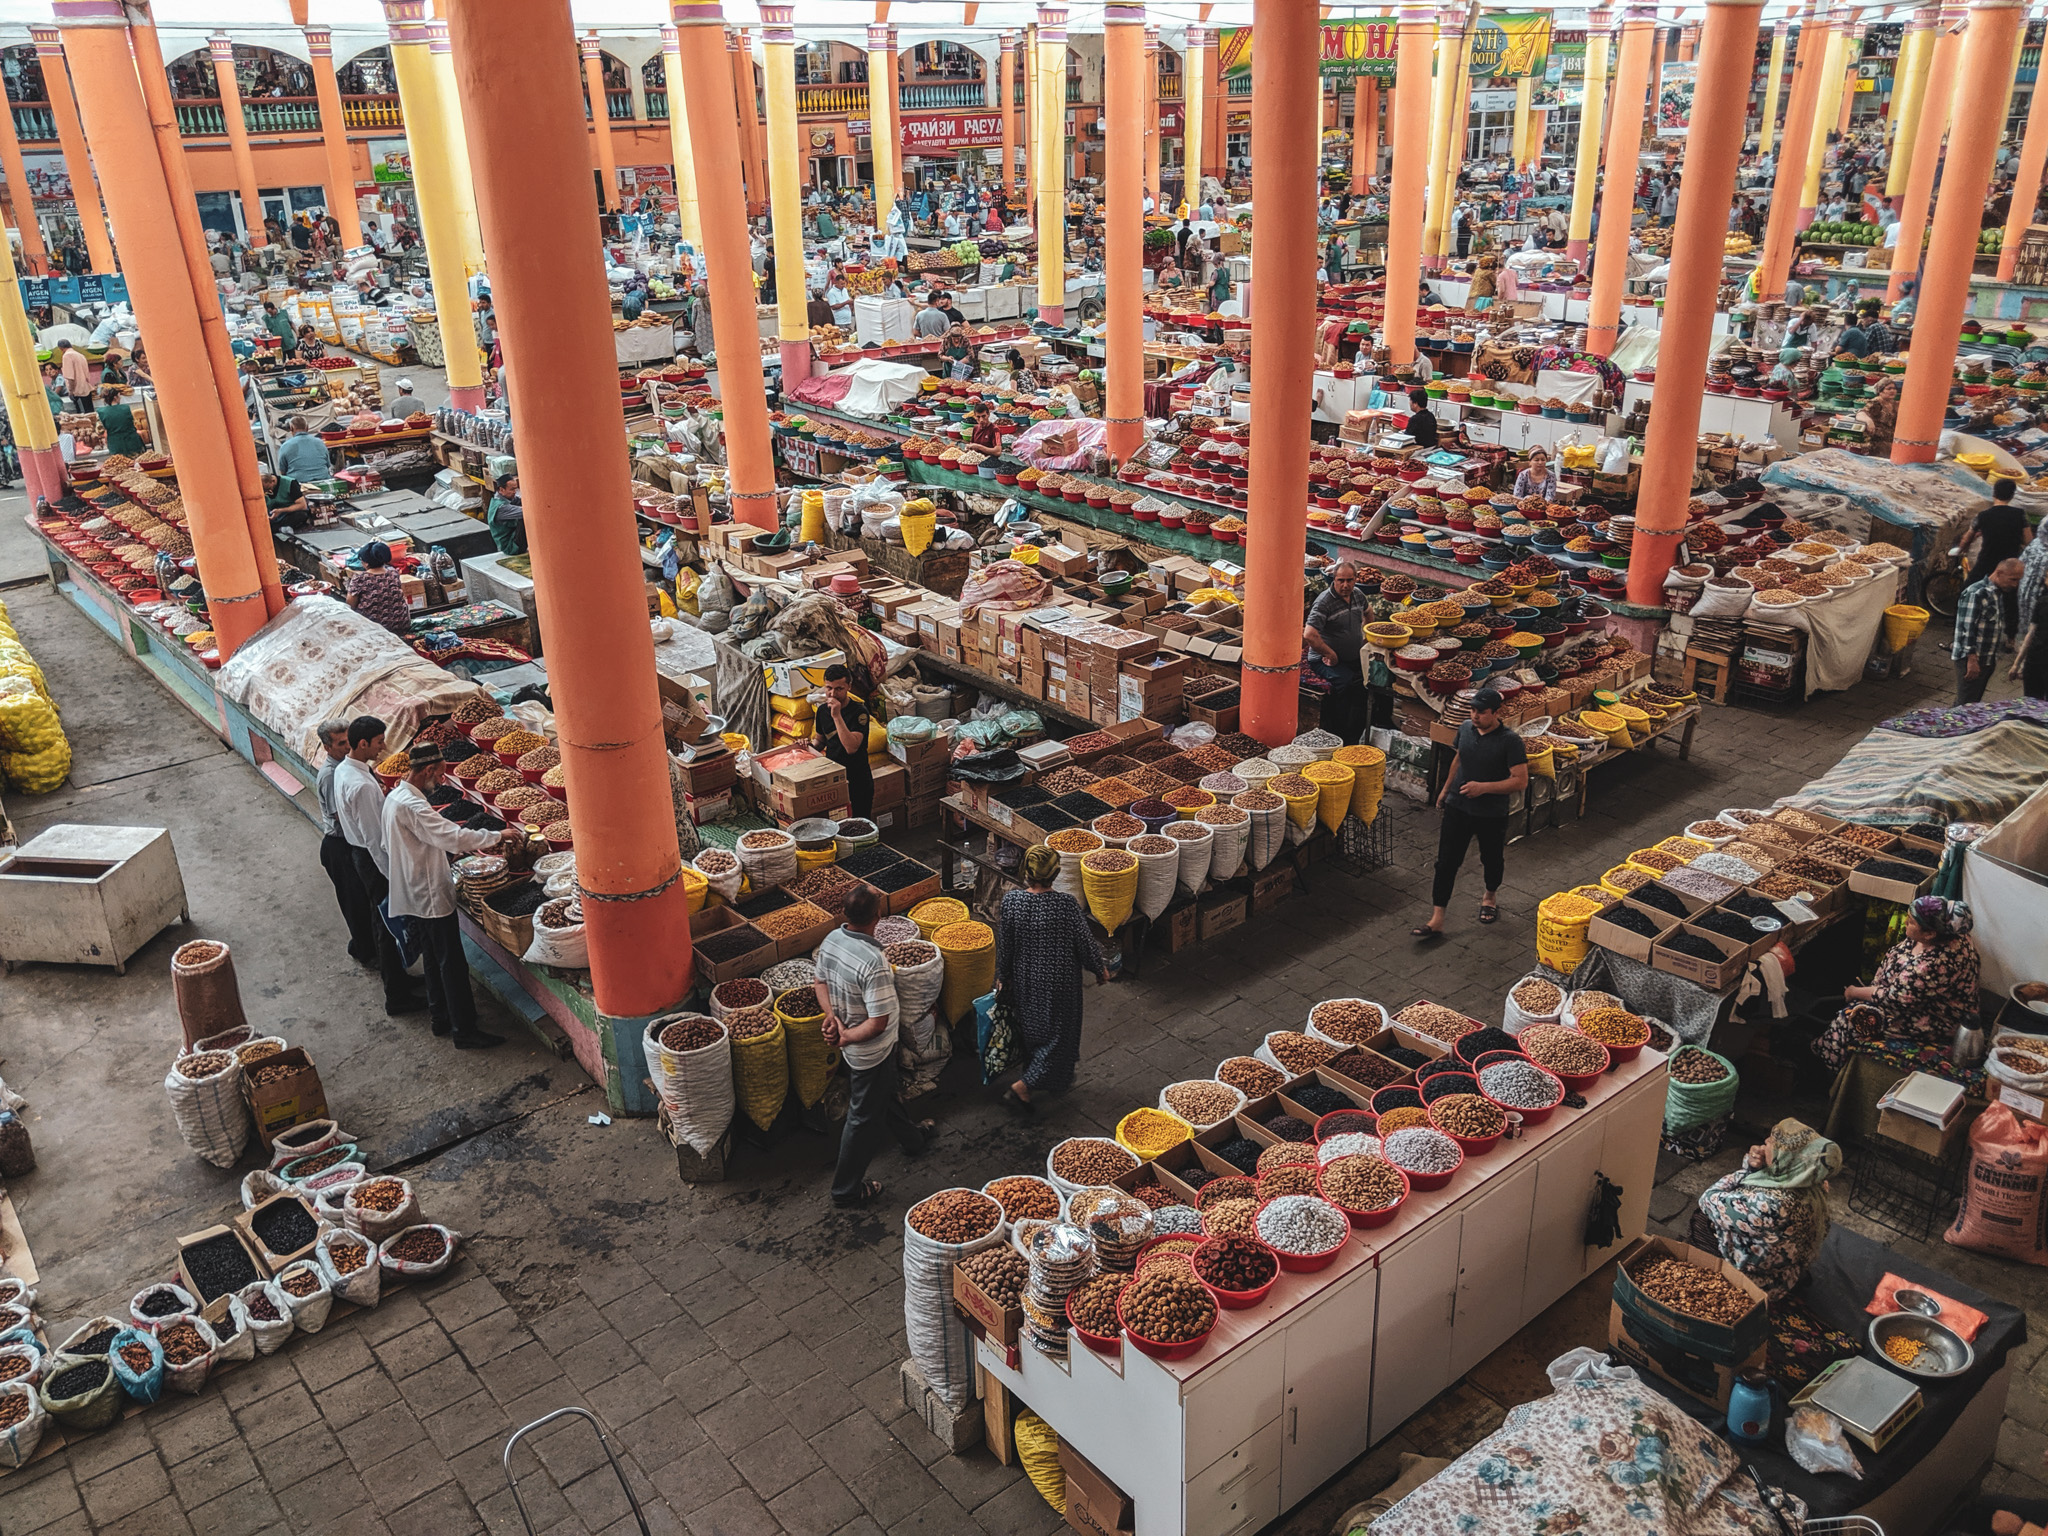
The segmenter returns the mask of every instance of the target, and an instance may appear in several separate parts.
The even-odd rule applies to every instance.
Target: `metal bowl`
[[[2034,986],[2040,983],[2017,983],[2010,990],[2009,994],[2014,1002],[2023,1008],[2038,1015],[2048,1015],[2048,998],[2031,999],[2022,997],[2020,993],[2023,986]]]
[[[1913,1378],[1932,1380],[1945,1380],[1957,1377],[1970,1370],[1974,1362],[1974,1352],[1969,1343],[1939,1321],[1912,1313],[1900,1312],[1878,1315],[1868,1324],[1867,1339],[1876,1359],[1887,1367]],[[1903,1365],[1884,1354],[1884,1342],[1893,1335],[1919,1340],[1926,1347],[1914,1365]]]

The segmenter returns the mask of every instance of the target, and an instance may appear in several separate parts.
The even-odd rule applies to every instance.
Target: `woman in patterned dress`
[[[1957,1027],[1979,1015],[1980,956],[1969,936],[1975,919],[1967,902],[1923,895],[1911,904],[1904,939],[1884,954],[1871,986],[1845,988],[1846,1007],[1815,1042],[1814,1050],[1829,1067],[1840,1067],[1859,1046],[1870,1045],[1911,1052],[1930,1047],[1945,1057]]]
[[[1781,1302],[1801,1283],[1830,1226],[1825,1182],[1843,1166],[1840,1147],[1795,1119],[1780,1120],[1762,1145],[1751,1147],[1741,1167],[1701,1193],[1697,1203],[1717,1242],[1720,1253],[1777,1302]]]
[[[1025,1063],[1020,1077],[1006,1088],[1002,1101],[1023,1112],[1032,1111],[1034,1091],[1059,1092],[1071,1084],[1079,1054],[1083,1014],[1082,976],[1091,970],[1107,986],[1109,973],[1082,909],[1072,896],[1051,889],[1061,867],[1058,853],[1040,843],[1026,851],[1022,870],[1027,889],[1005,894],[998,913],[996,988],[1015,1013]]]

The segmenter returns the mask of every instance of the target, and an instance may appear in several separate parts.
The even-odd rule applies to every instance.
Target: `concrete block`
[[[931,1388],[923,1373],[914,1361],[905,1360],[899,1369],[904,1405],[919,1417],[929,1431],[952,1452],[959,1453],[980,1443],[984,1436],[984,1417],[979,1402],[970,1401],[963,1409],[955,1410]]]

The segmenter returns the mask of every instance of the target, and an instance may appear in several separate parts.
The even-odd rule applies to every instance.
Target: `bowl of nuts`
[[[1377,1228],[1394,1221],[1411,1190],[1408,1174],[1383,1157],[1363,1152],[1330,1160],[1319,1172],[1318,1187],[1321,1198],[1343,1212],[1355,1229]]]
[[[1479,1093],[1455,1093],[1437,1100],[1430,1107],[1431,1122],[1434,1127],[1451,1138],[1468,1158],[1486,1154],[1496,1147],[1506,1130],[1506,1111]]]
[[[1941,1380],[1956,1377],[1970,1370],[1974,1362],[1973,1347],[1941,1322],[1915,1313],[1898,1312],[1879,1315],[1871,1320],[1867,1329],[1868,1343],[1883,1363],[1909,1376],[1922,1379]]]
[[[1254,1225],[1262,1240],[1273,1250],[1282,1270],[1299,1274],[1323,1270],[1336,1259],[1351,1235],[1352,1225],[1348,1215],[1317,1196],[1301,1195],[1270,1198],[1260,1208]]]
[[[1142,1353],[1161,1359],[1180,1359],[1195,1354],[1206,1342],[1220,1314],[1212,1291],[1190,1274],[1179,1273],[1174,1266],[1159,1265],[1132,1280],[1119,1293],[1116,1310],[1119,1322],[1132,1345]]]
[[[1281,1269],[1274,1249],[1256,1238],[1232,1235],[1210,1236],[1193,1253],[1190,1260],[1196,1276],[1210,1291],[1220,1308],[1239,1311],[1261,1302],[1276,1283]]]
[[[1558,1076],[1569,1092],[1584,1093],[1606,1072],[1611,1058],[1607,1048],[1577,1030],[1561,1024],[1539,1024],[1526,1027],[1517,1038],[1523,1052],[1531,1061]]]
[[[1071,1329],[1089,1349],[1107,1355],[1118,1355],[1121,1351],[1121,1326],[1116,1313],[1117,1294],[1127,1282],[1125,1275],[1102,1275],[1069,1294],[1064,1306]],[[1100,1331],[1106,1324],[1108,1332]]]

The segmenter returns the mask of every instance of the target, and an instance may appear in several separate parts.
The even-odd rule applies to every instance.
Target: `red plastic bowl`
[[[1087,1347],[1101,1354],[1115,1356],[1121,1353],[1121,1336],[1106,1336],[1093,1333],[1084,1328],[1075,1320],[1072,1309],[1073,1296],[1069,1295],[1065,1307],[1066,1316],[1073,1333],[1082,1340]],[[1119,1307],[1119,1321],[1121,1314]]]
[[[1317,1178],[1318,1195],[1346,1215],[1355,1231],[1381,1227],[1391,1223],[1399,1213],[1414,1186],[1409,1173],[1396,1167],[1403,1180],[1403,1193],[1388,1206],[1378,1211],[1364,1212],[1348,1207],[1328,1193],[1323,1186],[1323,1170],[1319,1167]]]
[[[1282,1271],[1292,1273],[1311,1273],[1328,1267],[1342,1251],[1351,1236],[1348,1232],[1327,1249],[1314,1254],[1291,1254],[1281,1250],[1273,1249]],[[1269,1204],[1271,1200],[1261,1203],[1260,1212]]]
[[[1488,1137],[1480,1138],[1464,1137],[1447,1129],[1436,1120],[1435,1111],[1432,1106],[1430,1125],[1455,1142],[1466,1158],[1482,1156],[1494,1149],[1505,1134],[1505,1130]]]
[[[1519,1115],[1525,1127],[1539,1125],[1545,1122],[1561,1104],[1565,1094],[1564,1084],[1557,1074],[1539,1066],[1535,1068],[1556,1083],[1557,1092],[1552,1102],[1546,1106],[1534,1109],[1525,1108],[1506,1104],[1485,1093],[1482,1085],[1481,1095],[1507,1113]]]
[[[1117,1311],[1119,1323],[1130,1343],[1141,1352],[1155,1358],[1169,1360],[1186,1358],[1198,1352],[1207,1341],[1215,1326],[1213,1322],[1210,1328],[1194,1339],[1182,1343],[1166,1344],[1148,1339],[1132,1331],[1123,1313],[1121,1295],[1118,1296]]]
[[[1335,1135],[1356,1132],[1367,1134],[1376,1134],[1377,1113],[1366,1107],[1354,1107],[1327,1113],[1317,1119],[1314,1129],[1314,1142],[1318,1145]],[[1333,1126],[1329,1123],[1337,1117],[1360,1115],[1375,1123],[1365,1128],[1346,1124]]]
[[[1232,1291],[1218,1287],[1202,1277],[1200,1269],[1196,1268],[1196,1277],[1211,1293],[1220,1309],[1229,1310],[1241,1310],[1254,1306],[1268,1295],[1277,1281],[1281,1272],[1277,1252],[1257,1238],[1247,1239],[1256,1243],[1274,1256],[1275,1264],[1273,1278],[1252,1291]],[[1197,1260],[1202,1248],[1197,1248],[1190,1256],[1191,1261]],[[1206,1239],[1202,1247],[1206,1247],[1212,1239]]]
[[[1560,1078],[1568,1091],[1582,1093],[1589,1089],[1612,1064],[1611,1052],[1603,1045],[1586,1037],[1589,1042],[1599,1047],[1610,1058],[1597,1070],[1585,1073],[1569,1074],[1549,1068],[1544,1068]]]

